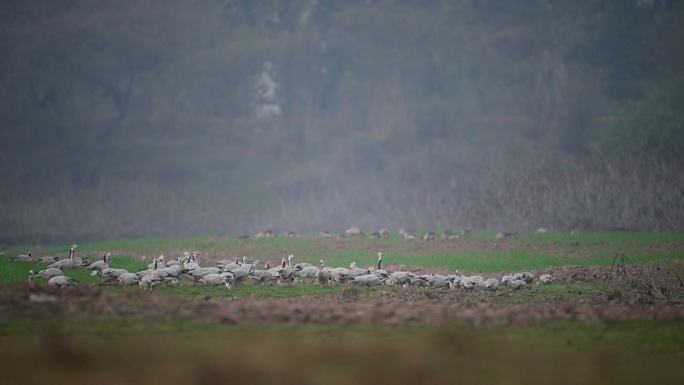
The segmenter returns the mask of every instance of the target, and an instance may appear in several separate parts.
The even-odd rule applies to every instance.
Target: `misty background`
[[[380,0],[237,0],[5,1],[0,4],[0,180],[0,242],[5,244],[70,242],[123,237],[252,234],[265,229],[339,232],[353,225],[372,231],[383,227],[419,230],[454,229],[530,231],[542,226],[552,230],[684,231],[684,1],[654,0],[488,0],[398,1]]]

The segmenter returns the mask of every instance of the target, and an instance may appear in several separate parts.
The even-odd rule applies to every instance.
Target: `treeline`
[[[234,234],[281,226],[298,230],[341,229],[353,224],[381,227],[393,223],[422,227],[520,228],[682,230],[684,221],[673,200],[682,196],[679,167],[684,158],[684,112],[679,105],[684,96],[684,4],[654,0],[553,2],[541,0],[505,1],[231,1],[171,2],[158,0],[69,2],[7,1],[0,5],[2,56],[0,60],[0,164],[1,188],[0,242],[55,242],[68,238],[192,234]],[[652,190],[668,191],[666,200]],[[537,193],[538,182],[548,187]]]

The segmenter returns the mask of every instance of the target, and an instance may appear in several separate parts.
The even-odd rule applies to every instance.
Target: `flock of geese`
[[[199,264],[196,251],[191,253],[187,252],[175,260],[165,261],[163,255],[155,259],[144,269],[134,273],[126,270],[111,267],[111,253],[103,253],[102,259],[91,263],[86,259],[75,257],[76,244],[70,246],[69,258],[60,260],[55,257],[44,257],[35,261],[30,254],[11,257],[10,262],[34,262],[51,263],[47,268],[36,273],[32,270],[29,271],[29,284],[36,278],[46,279],[48,285],[60,288],[77,285],[77,281],[64,275],[64,270],[81,268],[90,270],[92,275],[101,276],[101,284],[117,284],[125,286],[138,286],[145,290],[151,291],[156,287],[172,284],[181,286],[181,277],[189,280],[193,285],[202,284],[209,286],[225,286],[228,290],[234,285],[249,283],[256,284],[314,284],[323,285],[346,284],[370,287],[386,285],[390,286],[417,287],[470,291],[478,290],[495,291],[499,289],[499,280],[495,278],[486,278],[480,275],[464,276],[458,269],[451,275],[431,274],[420,275],[405,271],[388,272],[382,268],[383,252],[377,252],[378,259],[377,265],[367,268],[358,267],[354,261],[349,267],[327,267],[321,259],[319,267],[308,263],[291,263],[295,256],[291,254],[282,258],[280,265],[270,268],[266,262],[263,269],[258,268],[259,260],[248,261],[246,256],[241,259],[218,261],[214,267],[203,267]],[[529,272],[503,275],[501,283],[514,291],[526,289],[531,291],[536,276]],[[536,285],[553,283],[553,277],[548,274],[542,274],[538,279]]]

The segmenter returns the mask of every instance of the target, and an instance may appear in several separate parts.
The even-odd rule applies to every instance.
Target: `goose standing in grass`
[[[178,277],[178,270],[174,267],[165,267],[163,268],[158,268],[151,271],[150,275],[161,277],[166,283],[170,283],[179,284]]]
[[[47,284],[61,289],[62,288],[71,286],[75,286],[77,283],[77,281],[71,278],[64,276],[55,276],[49,279]]]
[[[250,277],[250,270],[240,267],[230,270],[224,270],[225,272],[229,272],[233,274],[234,279],[234,283],[243,283],[247,281]]]
[[[166,267],[166,263],[164,261],[164,256],[163,254],[156,258],[147,266],[147,270],[154,270],[154,269]]]
[[[145,291],[148,289],[152,292],[154,288],[159,286],[164,285],[164,277],[157,275],[150,274],[142,277],[139,282],[139,286]]]
[[[96,261],[87,266],[87,269],[91,271],[95,271],[96,270],[100,271],[104,269],[112,267],[111,266],[111,254],[107,252],[104,252],[101,260]]]
[[[242,264],[239,266],[249,271],[253,268],[255,269],[258,268],[258,265],[260,261],[257,259],[250,263],[247,262],[247,257],[243,255]]]
[[[121,274],[117,279],[120,284],[124,286],[128,286],[139,285],[140,278],[135,274],[126,272],[128,273]]]
[[[316,278],[319,285],[326,285],[330,284],[330,268],[326,268],[324,264],[324,260],[320,260],[320,267],[317,273],[316,274]]]
[[[32,257],[32,253],[28,251],[28,254],[25,254],[17,255],[9,259],[9,262],[17,262],[28,263],[33,262]]]
[[[294,270],[291,266],[291,259],[294,258],[293,254],[289,254],[287,260],[287,265],[285,262],[285,258],[283,258],[282,265],[278,272],[278,278],[281,283],[286,282],[293,283],[295,277]]]
[[[537,287],[541,284],[547,285],[552,283],[553,281],[553,279],[551,275],[549,274],[542,274],[539,278],[538,282],[537,283]]]
[[[75,250],[78,246],[75,244],[70,245],[70,254],[69,258],[60,260],[47,267],[52,268],[58,268],[62,270],[69,269],[73,269],[77,267],[75,260]]]
[[[382,268],[383,255],[382,251],[377,253],[378,256],[377,269],[374,270],[373,274],[377,275],[384,278],[389,278],[390,275]]]
[[[58,276],[64,276],[64,274],[61,269],[53,268],[48,268],[38,272],[37,274],[34,274],[33,270],[30,270],[29,273],[33,278],[39,277],[48,280],[53,277]]]
[[[197,258],[198,253],[197,251],[193,251],[190,255],[188,260],[184,265],[184,269],[187,270],[199,269],[200,267],[199,262]]]

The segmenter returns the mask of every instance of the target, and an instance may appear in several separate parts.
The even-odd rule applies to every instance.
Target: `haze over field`
[[[338,232],[348,227],[427,230],[440,228],[527,231],[543,226],[555,230],[684,231],[684,109],[684,3],[654,0],[502,1],[210,0],[195,2],[148,0],[50,2],[52,1],[4,1],[1,5],[0,66],[0,243],[49,243],[137,236],[255,233],[263,229]]]

